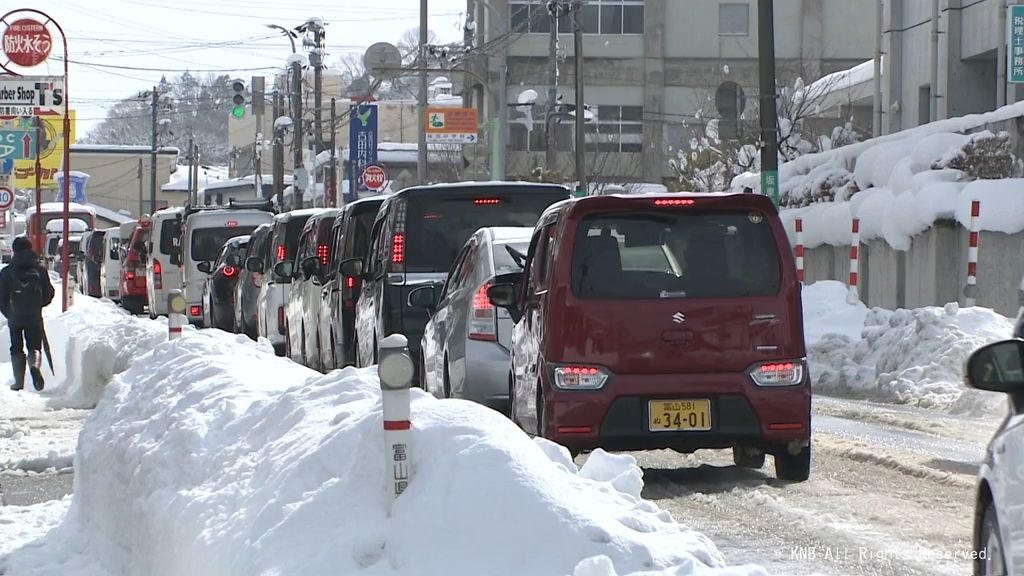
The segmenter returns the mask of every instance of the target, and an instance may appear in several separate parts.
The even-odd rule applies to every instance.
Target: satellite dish
[[[401,54],[398,48],[392,44],[385,42],[379,42],[369,47],[364,54],[363,61],[365,70],[371,75],[377,78],[397,75],[395,69],[402,67],[402,59]]]

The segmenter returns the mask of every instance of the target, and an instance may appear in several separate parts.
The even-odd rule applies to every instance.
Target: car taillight
[[[202,313],[202,305],[192,305],[189,310],[189,314],[194,317],[199,317]]]
[[[402,264],[404,261],[404,233],[393,233],[392,239],[391,260],[392,264]]]
[[[284,245],[277,245],[276,256],[277,261],[281,261],[285,260],[286,256],[286,249]]]
[[[610,375],[604,368],[590,365],[567,365],[554,367],[553,372],[554,377],[553,382],[556,387],[565,390],[598,389],[602,388],[608,380]]]
[[[356,284],[356,280],[354,276],[349,276],[345,277],[345,287],[350,290],[354,289]]]
[[[654,201],[654,205],[659,207],[670,206],[687,206],[695,204],[695,201],[691,199],[659,199]]]
[[[487,295],[487,290],[492,286],[489,282],[482,285],[474,295],[472,303],[473,311],[470,323],[470,332],[468,337],[475,340],[496,341],[497,337],[496,315],[495,308],[490,302]]]
[[[286,333],[285,318],[284,307],[279,307],[277,310],[277,318],[278,330],[281,335],[283,335]]]
[[[237,274],[238,270],[235,266],[225,266],[222,271],[223,275],[229,278],[233,277]]]
[[[328,262],[329,256],[329,248],[327,244],[319,244],[317,248],[317,256],[322,266],[326,266],[330,263]]]
[[[135,275],[134,271],[130,270],[127,270],[129,271],[126,271],[126,279],[130,281],[135,279]]]
[[[804,367],[802,362],[786,361],[782,362],[768,362],[755,365],[748,372],[755,385],[765,387],[794,386],[803,383]]]
[[[475,205],[496,205],[501,203],[501,200],[497,198],[477,198],[473,201]]]
[[[159,260],[154,259],[153,264],[154,288],[158,290],[162,289],[162,266]]]

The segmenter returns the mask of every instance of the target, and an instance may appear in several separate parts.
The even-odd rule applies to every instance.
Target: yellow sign
[[[53,188],[57,186],[54,176],[61,169],[62,165],[64,147],[63,128],[63,115],[45,115],[40,117],[43,121],[43,129],[45,133],[46,148],[42,149],[41,168],[41,187],[46,188]],[[35,188],[35,161],[34,157],[30,159],[20,159],[14,161],[15,184],[16,188]],[[70,140],[73,144],[75,137],[75,110],[70,110]]]
[[[426,124],[426,138],[428,142],[435,143],[464,144],[478,142],[478,114],[476,108],[460,108],[428,107],[425,120]]]

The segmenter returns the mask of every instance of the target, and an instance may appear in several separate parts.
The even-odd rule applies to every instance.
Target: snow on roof
[[[410,163],[415,164],[418,160],[418,144],[412,143],[378,142],[378,162],[386,164],[391,163]],[[452,160],[454,154],[461,156],[461,145],[445,144],[428,144],[428,162],[443,162]],[[350,149],[346,148],[341,151],[341,158],[348,162]]]
[[[827,75],[815,81],[805,88],[797,93],[797,99],[805,99],[809,102],[814,102],[818,107],[825,109],[829,108],[840,102],[844,103],[850,100],[857,100],[869,96],[873,93],[872,86],[874,78],[874,60],[872,59],[845,70],[838,71]],[[884,67],[884,55],[882,63]]]
[[[119,224],[130,222],[135,219],[130,215],[126,215],[114,210],[109,209],[99,205],[93,204],[89,204],[89,207],[94,210],[95,214],[100,218]]]
[[[50,212],[59,212],[63,213],[64,207],[63,202],[45,202],[40,205],[41,211],[45,213]],[[90,212],[95,215],[97,213],[96,209],[91,206],[71,202],[69,205],[69,211],[74,212]],[[36,210],[35,205],[30,205],[26,210],[26,214],[34,214]]]

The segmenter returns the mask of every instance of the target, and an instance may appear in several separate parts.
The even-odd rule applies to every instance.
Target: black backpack
[[[39,311],[47,304],[43,278],[41,269],[37,266],[19,267],[12,270],[10,297],[10,309],[12,313],[19,314],[35,313]]]

